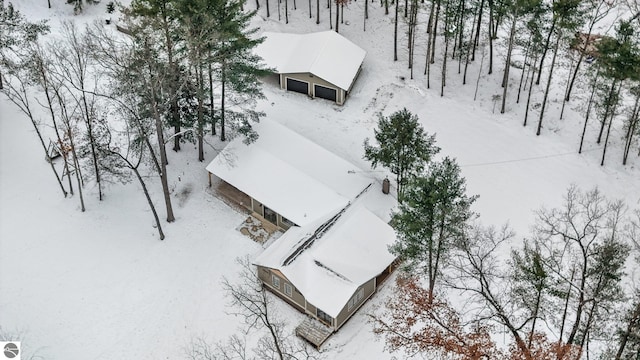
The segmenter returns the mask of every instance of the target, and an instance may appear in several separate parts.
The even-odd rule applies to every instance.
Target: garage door
[[[308,94],[308,83],[289,78],[287,78],[287,90],[301,93],[309,95]]]
[[[337,97],[337,93],[336,89],[328,88],[323,86],[317,85],[315,85],[315,97],[326,99],[333,101],[336,101]]]

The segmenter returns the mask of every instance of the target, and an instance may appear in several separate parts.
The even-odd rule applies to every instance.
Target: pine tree
[[[370,161],[374,169],[379,165],[387,168],[396,175],[397,193],[398,201],[402,202],[404,186],[411,177],[419,174],[429,163],[433,155],[437,154],[440,148],[435,145],[435,135],[428,135],[420,124],[419,119],[405,108],[386,117],[379,115],[378,126],[374,131],[377,146],[370,145],[368,137],[364,143],[365,153],[364,158]]]
[[[5,6],[5,0],[0,0],[0,60],[4,60],[8,61],[11,57],[10,53],[13,53],[20,47],[27,43],[35,41],[38,37],[49,32],[49,27],[46,21],[34,22],[28,22],[18,10],[14,9],[13,4],[9,1]],[[3,90],[3,77],[2,64],[0,64],[0,90]]]
[[[427,275],[429,296],[433,297],[436,282],[446,264],[448,253],[463,236],[467,223],[474,215],[469,209],[478,196],[467,196],[465,180],[461,175],[460,168],[453,159],[446,157],[440,162],[431,164],[424,175],[415,176],[409,180],[397,213],[393,215],[391,223],[398,234],[398,241],[391,247],[391,251],[399,257],[405,260],[410,271],[416,269]]]
[[[261,58],[253,53],[253,49],[262,42],[264,38],[255,38],[256,29],[249,28],[249,21],[256,12],[243,12],[241,8],[242,0],[215,0],[211,9],[211,17],[217,21],[214,25],[219,37],[213,49],[214,58],[217,65],[215,70],[221,87],[221,99],[219,120],[220,128],[220,140],[225,141],[227,137],[227,127],[232,131],[232,135],[239,134],[245,136],[247,141],[254,141],[257,135],[251,126],[251,121],[257,121],[264,114],[255,110],[256,100],[264,98],[259,79],[269,73],[267,69],[260,66]]]
[[[66,3],[74,6],[74,13],[77,14],[81,13],[83,10],[83,2],[86,4],[96,4],[100,2],[99,0],[66,0]]]
[[[620,90],[623,82],[629,79],[633,81],[640,81],[640,43],[636,29],[629,21],[620,21],[616,29],[616,38],[605,38],[598,44],[597,49],[600,54],[598,63],[601,68],[602,75],[610,82],[609,91],[602,93],[601,108],[604,107],[598,139],[597,143],[600,143],[605,126],[607,126],[607,131],[604,144],[601,165],[604,165],[605,158],[611,126],[616,113],[616,108],[620,100]]]

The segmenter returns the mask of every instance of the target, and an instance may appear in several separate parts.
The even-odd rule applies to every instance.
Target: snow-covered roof
[[[278,73],[311,73],[339,87],[344,90],[348,90],[353,82],[364,59],[366,52],[362,49],[334,31],[325,31],[306,34],[299,34],[264,32],[265,41],[256,47],[256,53],[262,57],[268,67],[275,68]]]
[[[371,180],[362,175],[357,167],[275,121],[264,119],[254,126],[259,136],[255,142],[247,145],[239,138],[232,140],[208,166],[207,170],[298,225],[303,226],[330,213],[334,214],[344,207],[370,184]]]
[[[389,245],[394,244],[396,237],[394,230],[385,222],[362,206],[355,205],[348,208],[323,235],[309,242],[323,225],[333,217],[329,216],[303,227],[292,227],[257,257],[254,264],[279,270],[305,297],[308,302],[335,318],[360,286],[381,273],[395,258],[388,250]]]

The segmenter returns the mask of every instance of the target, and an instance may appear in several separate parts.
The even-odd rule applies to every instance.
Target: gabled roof
[[[258,256],[254,264],[278,270],[304,295],[308,302],[335,318],[360,286],[381,273],[396,258],[389,252],[388,247],[395,242],[396,236],[394,230],[378,217],[362,206],[354,205],[345,209],[338,217],[328,216],[302,227],[292,227]]]
[[[263,58],[268,67],[275,68],[278,73],[310,73],[323,79],[339,87],[344,90],[348,90],[353,82],[364,59],[366,52],[362,49],[334,31],[326,31],[306,34],[299,34],[264,32],[265,41],[256,47],[256,53]]]
[[[232,140],[208,166],[207,170],[298,225],[303,226],[328,214],[335,214],[346,205],[370,184],[370,180],[359,173],[357,167],[291,130],[271,120],[264,119],[253,127],[260,136],[254,143],[247,145],[239,138]]]

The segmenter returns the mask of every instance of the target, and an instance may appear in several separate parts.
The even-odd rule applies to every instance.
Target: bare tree
[[[21,54],[16,53],[13,59],[6,58],[2,58],[2,65],[5,70],[4,76],[6,80],[2,91],[9,100],[24,114],[25,114],[32,124],[43,150],[45,159],[49,160],[49,152],[42,133],[40,120],[36,116],[33,111],[33,99],[31,98],[30,91],[35,84],[26,64],[31,60],[29,54],[24,52]],[[67,191],[64,187],[62,180],[52,161],[48,161],[51,169],[54,175],[64,197],[68,195]]]
[[[292,338],[292,334],[286,334],[286,324],[277,317],[272,308],[272,299],[258,277],[254,266],[250,262],[247,257],[235,259],[241,268],[237,282],[231,282],[223,276],[222,286],[234,309],[231,313],[241,319],[245,325],[247,333],[254,331],[263,331],[267,333],[259,339],[256,347],[252,349],[253,356],[247,356],[246,345],[243,340],[233,335],[226,344],[217,344],[217,352],[222,359],[275,359],[286,360],[319,359],[317,355],[311,353],[307,345],[298,340]],[[195,359],[208,359],[207,356]]]
[[[74,23],[68,21],[63,23],[63,41],[52,48],[56,61],[57,65],[55,69],[57,75],[62,81],[68,92],[75,100],[79,105],[87,131],[91,156],[91,163],[94,173],[96,182],[98,186],[98,196],[101,201],[103,195],[102,191],[100,161],[97,150],[97,144],[98,140],[94,130],[97,120],[95,105],[95,98],[87,93],[90,79],[89,69],[91,65],[86,37],[86,33],[80,33],[80,31]],[[94,79],[94,89],[97,86]]]

